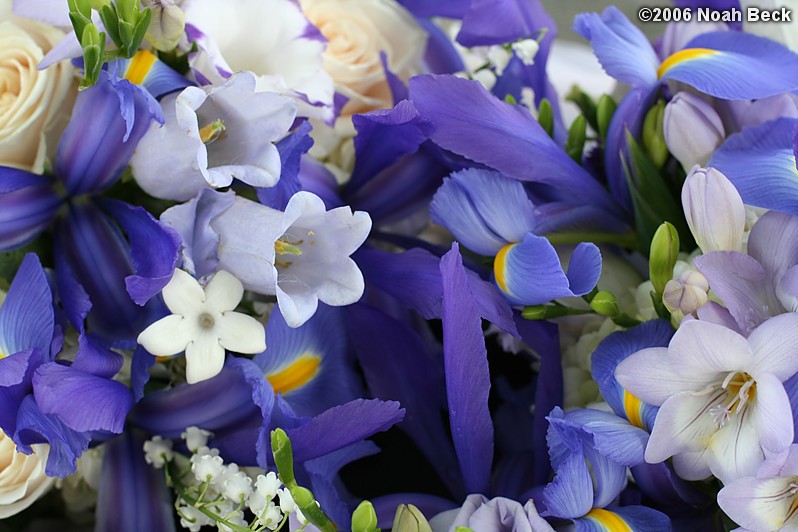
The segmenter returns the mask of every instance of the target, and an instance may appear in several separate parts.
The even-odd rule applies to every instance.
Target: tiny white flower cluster
[[[144,443],[145,460],[154,467],[163,468],[168,461],[177,466],[177,470],[170,473],[174,483],[180,483],[182,490],[178,490],[178,497],[175,504],[182,526],[192,532],[197,532],[204,526],[215,526],[222,532],[232,531],[231,525],[257,530],[278,530],[287,520],[289,515],[294,513],[298,522],[304,526],[308,522],[274,471],[263,474],[258,474],[254,480],[234,462],[225,464],[218,450],[207,446],[208,438],[213,434],[197,427],[189,427],[181,435],[192,455],[188,458],[172,452],[172,441],[156,436]],[[251,523],[247,519],[247,509],[254,516]]]

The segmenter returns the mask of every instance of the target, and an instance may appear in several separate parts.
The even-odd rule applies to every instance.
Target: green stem
[[[548,240],[554,245],[572,245],[584,242],[591,242],[599,244],[614,244],[626,249],[634,249],[636,245],[636,236],[632,232],[624,234],[592,233],[556,233],[545,235]]]

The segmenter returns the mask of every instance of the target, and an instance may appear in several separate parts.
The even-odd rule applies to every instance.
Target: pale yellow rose
[[[56,479],[45,475],[45,467],[49,451],[49,445],[32,445],[34,452],[28,455],[16,451],[16,447],[12,439],[0,430],[0,519],[5,519],[20,512],[28,507],[50,489]]]
[[[75,92],[74,69],[67,60],[42,71],[37,70],[37,66],[46,53],[64,37],[63,32],[51,26],[10,15],[10,0],[0,0],[0,78],[0,165],[14,167],[40,173],[48,157],[52,157],[56,148],[59,129],[64,127],[68,118]]]
[[[377,109],[393,107],[393,101],[380,58],[380,52],[387,54],[389,69],[404,81],[420,72],[422,59],[426,46],[427,34],[418,24],[410,13],[394,0],[300,0],[301,7],[306,16],[329,41],[324,54],[324,69],[333,79],[337,91],[350,99],[340,114],[345,117]]]

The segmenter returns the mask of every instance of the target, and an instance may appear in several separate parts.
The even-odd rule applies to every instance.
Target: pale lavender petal
[[[659,463],[672,456],[687,452],[695,452],[703,450],[711,443],[713,435],[717,432],[717,426],[709,410],[723,399],[726,394],[725,389],[707,394],[697,395],[692,392],[683,392],[673,396],[662,405],[658,413],[646,450],[645,457],[648,463]],[[736,420],[742,416],[733,416]]]
[[[765,373],[756,377],[756,395],[752,405],[751,422],[757,434],[762,447],[773,453],[777,453],[783,451],[792,443],[794,434],[790,403],[786,391],[777,377],[771,374]]]
[[[759,442],[759,435],[750,417],[752,413],[745,411],[732,415],[728,423],[718,430],[711,439],[708,446],[709,450],[707,457],[709,467],[713,474],[724,483],[745,476],[753,476],[765,457]]]
[[[782,382],[793,376],[798,370],[798,313],[787,313],[769,319],[752,332],[748,340],[755,357],[754,364],[750,371],[757,373],[764,372],[773,374]],[[756,373],[753,378],[757,378]]]
[[[737,333],[722,326],[698,320],[692,320],[682,323],[671,341],[668,351],[668,361],[675,372],[689,379],[710,381],[719,373],[743,369],[751,366],[753,362],[753,354],[745,338]]]
[[[729,517],[739,524],[753,531],[758,530],[784,530],[785,521],[790,514],[792,505],[794,500],[793,496],[784,496],[790,489],[790,479],[781,477],[761,479],[747,477],[739,479],[728,484],[718,493],[718,504]]]
[[[668,349],[663,347],[654,347],[641,350],[631,355],[619,363],[615,372],[615,377],[622,386],[630,391],[642,401],[657,406],[662,405],[667,399],[676,394],[687,390],[696,391],[704,388],[707,384],[705,380],[692,378],[688,375],[683,375],[674,371],[669,362]]]

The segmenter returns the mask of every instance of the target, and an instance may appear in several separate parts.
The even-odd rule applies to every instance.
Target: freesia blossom
[[[643,402],[660,407],[645,453],[646,462],[657,463],[673,456],[676,472],[685,479],[698,480],[713,474],[725,483],[739,477],[753,474],[764,459],[766,450],[775,453],[783,451],[793,441],[793,423],[789,399],[782,383],[798,372],[798,315],[790,313],[767,320],[746,338],[736,332],[714,323],[692,320],[682,323],[667,348],[648,348],[633,354],[618,365],[615,374],[620,384]]]
[[[678,93],[665,107],[663,123],[665,141],[669,150],[685,169],[697,164],[702,166],[707,164],[713,152],[723,141],[725,137],[725,132],[723,124],[719,115],[710,105],[700,98],[690,93],[683,91]]]
[[[798,499],[798,445],[793,443],[788,450],[769,458],[760,466],[756,476],[740,478],[726,485],[718,494],[718,504],[735,522],[749,530],[795,530],[798,526],[798,516],[795,511]]]
[[[183,201],[192,198],[203,187],[227,187],[235,178],[256,187],[269,187],[275,185],[280,176],[281,164],[279,153],[273,143],[286,135],[296,116],[296,105],[289,99],[273,93],[256,92],[256,78],[252,73],[243,72],[235,75],[219,86],[189,87],[179,94],[165,97],[162,103],[165,120],[164,125],[154,124],[140,142],[131,160],[131,164],[136,180],[143,189],[156,197]]]
[[[282,313],[290,327],[299,327],[315,313],[319,301],[334,306],[350,305],[360,299],[364,289],[363,277],[357,265],[349,256],[363,244],[371,229],[371,219],[366,212],[358,211],[353,213],[349,207],[340,207],[327,211],[323,201],[316,195],[305,191],[294,194],[283,212],[240,198],[229,208],[210,223],[219,236],[219,266],[237,275],[246,288],[259,293],[276,295]]]
[[[0,519],[5,519],[18,513],[28,507],[51,488],[55,480],[45,474],[45,467],[49,451],[49,445],[33,445],[33,454],[24,454],[16,450],[16,446],[13,440],[0,429],[0,463],[2,467],[0,471]]]
[[[224,271],[218,271],[204,288],[185,271],[177,269],[162,293],[167,306],[173,313],[147,327],[138,337],[138,342],[154,356],[172,356],[185,350],[187,359],[186,378],[190,384],[211,378],[220,372],[224,363],[225,349],[242,353],[254,354],[265,350],[265,334],[263,326],[255,319],[244,314],[233,312],[243,296],[243,286],[234,276]]]
[[[682,192],[682,202],[687,222],[693,235],[701,250],[705,253],[713,251],[739,251],[742,247],[746,215],[743,201],[734,185],[719,171],[713,168],[701,168],[695,165],[686,177]]]

